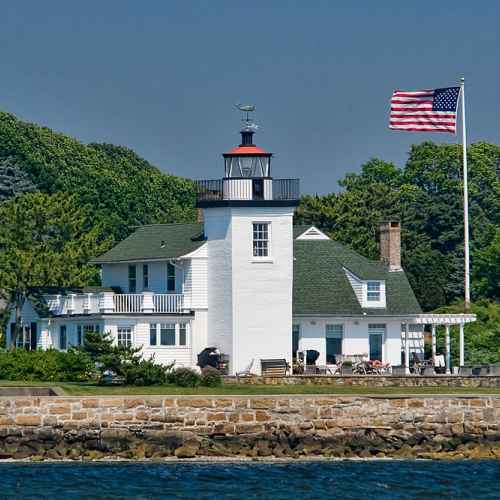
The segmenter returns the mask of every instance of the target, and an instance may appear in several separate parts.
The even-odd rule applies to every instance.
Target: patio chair
[[[236,377],[251,377],[253,374],[252,375],[251,370],[252,368],[254,363],[254,359],[252,359],[248,366],[243,370],[239,372],[236,372]]]

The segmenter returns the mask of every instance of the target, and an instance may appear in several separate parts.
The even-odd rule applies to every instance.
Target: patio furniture
[[[254,363],[254,359],[252,359],[248,366],[243,370],[240,372],[236,372],[236,377],[251,377],[253,374],[252,375],[251,370],[252,368]]]
[[[443,354],[441,354],[435,356],[435,372],[438,373],[442,374],[446,372],[445,358]]]
[[[289,366],[285,358],[281,359],[261,359],[261,370],[262,376],[267,377],[282,377],[286,376],[289,369]]]

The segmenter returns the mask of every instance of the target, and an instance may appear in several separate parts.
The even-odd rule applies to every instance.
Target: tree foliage
[[[75,197],[62,193],[51,195],[36,192],[26,194],[0,204],[0,287],[1,295],[16,307],[17,327],[14,337],[17,337],[20,324],[19,320],[22,308],[30,287],[48,285],[66,286],[91,284],[99,281],[98,269],[88,264],[88,260],[108,246],[108,241],[101,238],[98,228],[91,223],[91,207],[80,206]]]
[[[93,205],[92,218],[93,225],[98,226],[101,232],[115,240],[123,239],[132,231],[132,226],[150,223],[191,222],[195,216],[193,185],[191,181],[163,173],[127,148],[108,144],[83,144],[74,139],[46,128],[20,121],[13,115],[0,112],[0,161],[6,159],[15,164],[40,191],[49,194],[62,192],[76,195],[81,204]]]
[[[363,165],[360,174],[348,174],[340,182],[342,191],[324,196],[305,196],[297,212],[297,222],[315,224],[334,238],[370,258],[378,258],[378,230],[380,219],[390,216],[399,216],[402,223],[402,255],[403,263],[418,298],[424,309],[429,310],[450,303],[463,296],[463,224],[461,146],[426,142],[411,147],[407,163],[402,169],[379,159],[373,159]],[[498,298],[498,258],[500,218],[500,147],[480,142],[470,146],[468,151],[472,281],[474,298]]]

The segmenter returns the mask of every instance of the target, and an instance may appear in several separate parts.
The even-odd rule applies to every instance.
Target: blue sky
[[[466,79],[469,141],[484,140],[498,143],[500,131],[498,87],[500,74],[500,3],[496,1],[353,1],[217,0],[207,1],[139,0],[29,1],[2,2],[0,21],[0,109],[84,140],[126,145],[163,170],[192,178],[218,178],[223,172],[220,154],[238,143],[239,114],[232,105],[237,102],[252,102],[258,107],[254,118],[261,127],[255,142],[275,153],[274,177],[301,177],[303,193],[325,193],[339,189],[336,182],[347,172],[359,171],[361,164],[375,156],[403,165],[411,144],[429,138],[439,141],[457,141],[454,136],[392,132],[388,130],[388,104],[393,88],[414,89],[455,85],[462,74]]]

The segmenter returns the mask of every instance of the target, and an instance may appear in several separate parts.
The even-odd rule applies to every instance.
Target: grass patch
[[[67,395],[78,396],[87,396],[108,395],[112,396],[129,395],[260,395],[326,394],[335,395],[386,395],[390,396],[407,395],[500,395],[500,388],[434,387],[375,387],[371,388],[346,386],[342,387],[329,385],[248,385],[244,384],[224,385],[220,387],[207,387],[185,388],[171,385],[157,386],[102,386],[85,383],[68,383],[26,382],[0,381],[0,386],[61,387]]]

